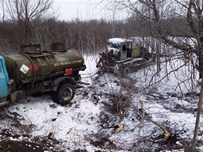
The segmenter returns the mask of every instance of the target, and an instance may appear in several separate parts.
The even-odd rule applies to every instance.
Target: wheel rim
[[[62,97],[64,101],[67,101],[71,99],[73,93],[72,89],[68,88],[65,88],[62,93]]]

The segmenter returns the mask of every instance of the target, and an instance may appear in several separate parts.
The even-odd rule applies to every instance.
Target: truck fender
[[[70,83],[75,85],[76,83],[76,82],[73,78],[69,77],[65,76],[67,77],[63,76],[65,77],[61,77],[56,79],[52,82],[52,91],[57,91],[59,86],[60,86],[61,83],[66,82],[70,82]]]

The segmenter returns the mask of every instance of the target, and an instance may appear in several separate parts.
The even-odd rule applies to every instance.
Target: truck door
[[[1,57],[0,59],[0,98],[7,97],[8,93],[8,87],[5,71],[7,69],[3,69],[4,65],[3,67],[3,61]]]

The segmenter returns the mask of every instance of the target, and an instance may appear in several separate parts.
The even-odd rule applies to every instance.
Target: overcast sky
[[[78,18],[81,20],[99,19],[104,18],[108,20],[110,20],[112,17],[112,12],[108,12],[106,6],[105,8],[105,3],[100,4],[101,0],[54,0],[54,9],[57,9],[59,14],[59,20],[72,20]],[[120,14],[117,13],[117,18],[122,18]]]
[[[99,2],[98,0],[63,0],[54,0],[54,8],[58,10],[59,15],[59,19],[62,20],[71,20],[77,18],[81,19],[82,20],[90,19],[101,18],[101,13],[99,9],[100,9],[102,8],[95,4]]]

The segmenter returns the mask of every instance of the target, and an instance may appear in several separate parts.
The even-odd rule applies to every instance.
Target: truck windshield
[[[119,48],[119,44],[112,43],[111,42],[109,46],[115,48]]]

